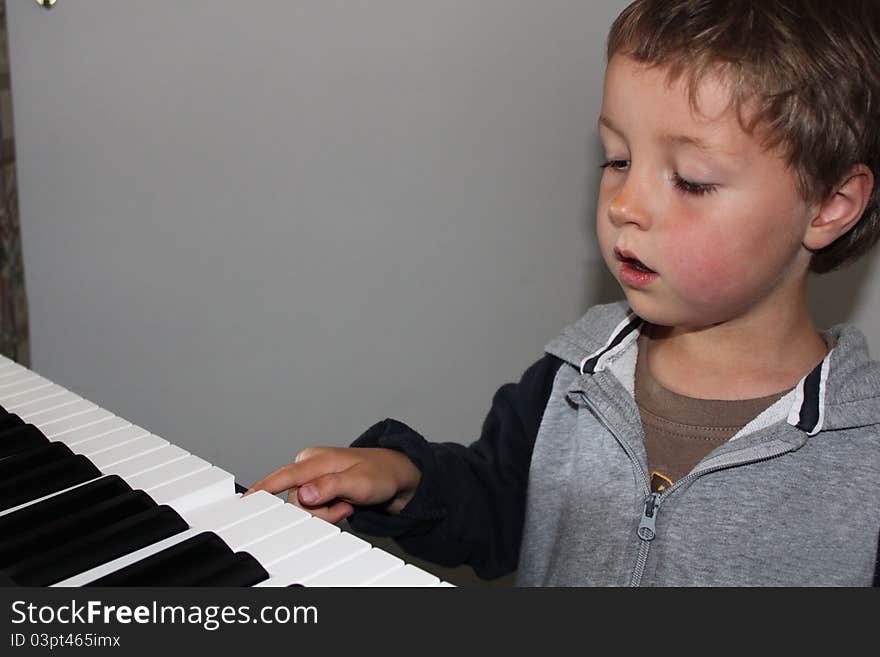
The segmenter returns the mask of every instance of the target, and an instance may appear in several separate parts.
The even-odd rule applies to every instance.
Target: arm
[[[489,578],[509,573],[517,567],[524,517],[529,467],[536,437],[555,377],[562,361],[553,356],[547,355],[527,369],[518,384],[506,384],[497,391],[478,440],[468,447],[455,443],[430,443],[403,423],[389,419],[374,425],[353,443],[353,447],[378,447],[404,452],[421,472],[421,478],[413,496],[397,515],[387,514],[382,507],[356,506],[350,521],[354,529],[370,534],[394,537],[403,548],[412,554],[443,565],[470,564],[479,576]]]

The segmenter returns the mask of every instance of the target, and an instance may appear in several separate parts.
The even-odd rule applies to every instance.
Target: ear
[[[857,164],[844,176],[843,181],[814,211],[814,217],[806,231],[803,244],[811,252],[829,245],[856,225],[863,214],[870,199],[875,182],[872,171],[865,164]]]

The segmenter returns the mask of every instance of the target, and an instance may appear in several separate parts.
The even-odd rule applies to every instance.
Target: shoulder
[[[824,334],[833,338],[836,343],[827,358],[827,371],[824,375],[824,404],[828,416],[824,426],[828,428],[843,429],[860,428],[862,432],[876,440],[880,431],[880,362],[870,358],[866,338],[856,326],[849,324],[838,324],[827,330]]]

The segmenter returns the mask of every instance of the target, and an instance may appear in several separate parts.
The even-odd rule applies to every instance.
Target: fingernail
[[[318,499],[318,491],[316,487],[312,484],[308,484],[299,488],[299,496],[301,501],[307,503],[315,503]]]

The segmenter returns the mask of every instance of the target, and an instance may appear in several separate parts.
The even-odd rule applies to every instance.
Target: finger
[[[273,494],[299,486],[311,479],[333,470],[332,457],[325,453],[318,453],[313,457],[285,465],[274,471],[252,486],[248,491],[265,490]]]
[[[311,509],[305,509],[310,513],[315,516],[330,523],[335,524],[348,517],[353,513],[354,507],[350,504],[346,502],[337,502],[329,506],[319,507]]]
[[[325,474],[310,480],[298,488],[298,501],[305,506],[315,506],[327,504],[336,499],[357,504],[372,504],[383,500],[377,498],[377,492],[373,483],[366,477],[361,474],[361,470],[356,465],[340,472]]]
[[[316,447],[306,447],[297,454],[294,459],[294,462],[299,462],[306,459],[313,457],[320,452],[324,448]]]
[[[259,481],[255,483],[246,491],[245,495],[261,490],[274,494],[294,487],[298,478],[296,469],[291,468],[292,464],[288,464],[277,469]]]

